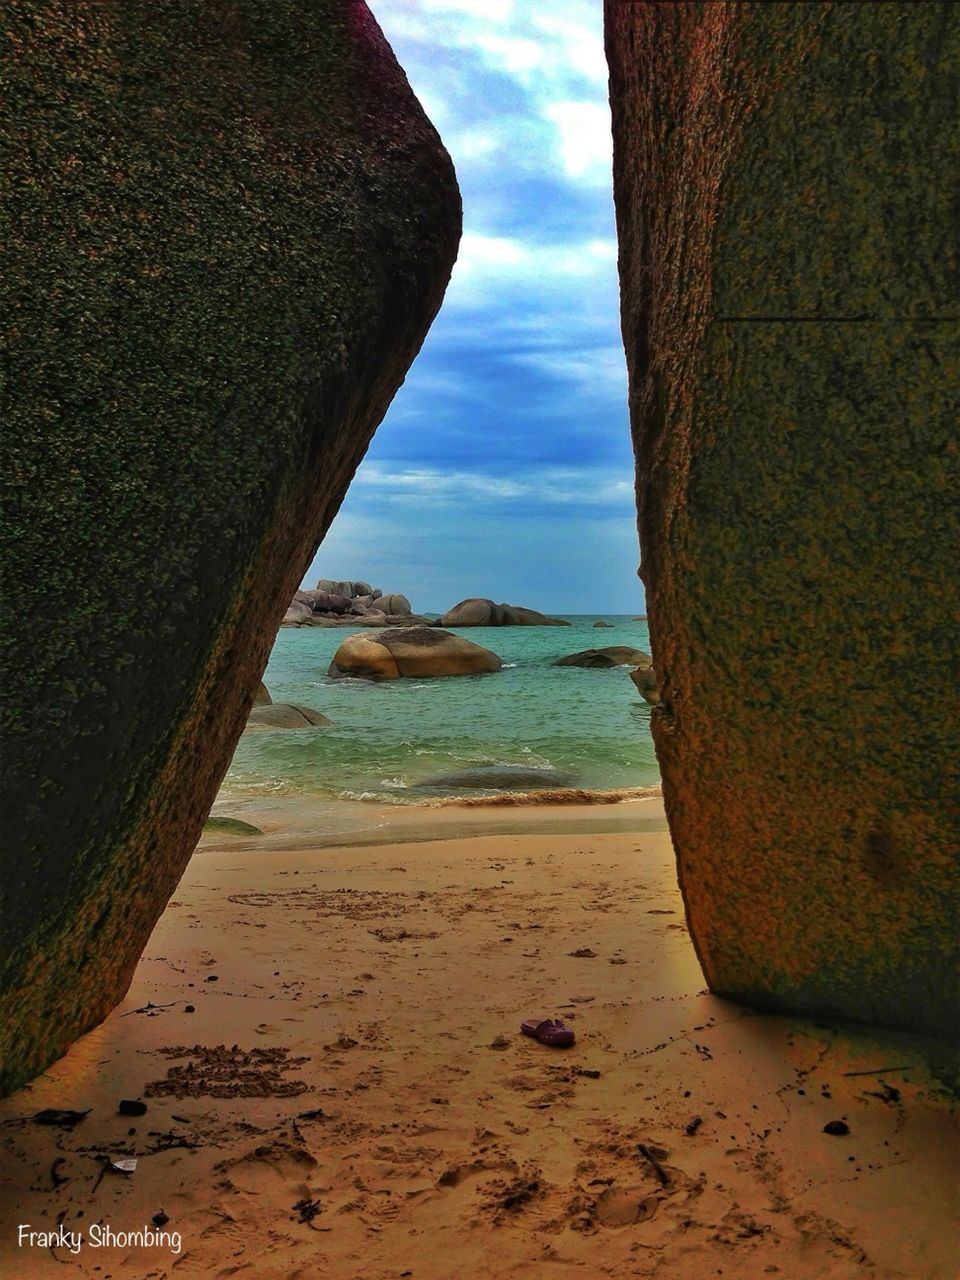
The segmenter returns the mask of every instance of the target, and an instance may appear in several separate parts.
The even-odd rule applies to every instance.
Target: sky
[[[415,611],[444,611],[465,596],[482,596],[557,613],[630,613],[642,611],[624,356],[620,338],[615,229],[611,189],[611,139],[600,0],[367,0],[453,159],[464,202],[464,235],[447,295],[420,354],[391,406],[304,581],[312,587],[318,577],[361,580],[408,595]]]

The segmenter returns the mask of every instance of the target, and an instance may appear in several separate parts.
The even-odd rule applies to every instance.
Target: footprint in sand
[[[645,1194],[646,1189],[637,1187],[610,1187],[598,1196],[594,1208],[594,1217],[600,1225],[610,1228],[622,1227],[653,1219],[660,1201],[656,1195]]]
[[[437,1183],[438,1187],[456,1187],[482,1174],[493,1172],[506,1172],[516,1176],[519,1172],[519,1166],[512,1160],[493,1158],[491,1159],[478,1159],[465,1161],[449,1166],[439,1177]]]

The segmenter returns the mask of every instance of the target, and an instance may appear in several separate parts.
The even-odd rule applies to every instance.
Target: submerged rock
[[[312,726],[328,726],[333,723],[326,716],[312,708],[296,704],[272,703],[268,706],[255,706],[251,711],[244,729],[244,733],[261,730],[278,729],[300,729]]]
[[[4,856],[0,873],[0,1093],[11,1090],[44,1068],[123,997],[147,938],[190,857],[246,718],[279,623],[441,301],[456,251],[461,207],[451,163],[368,9],[358,0],[246,0],[241,6],[73,3],[22,0],[5,10],[6,36],[21,53],[4,71],[4,220],[9,229],[4,282],[14,301],[6,351],[5,471],[18,485],[6,534],[4,637]],[[71,602],[50,628],[35,626],[53,592]]]
[[[611,646],[604,648],[590,649],[561,657],[553,662],[552,666],[573,666],[587,668],[612,668],[622,666],[648,666],[652,663],[650,657],[642,651],[628,646]]]
[[[549,617],[535,610],[506,604],[497,604],[487,598],[468,598],[455,605],[440,618],[436,625],[464,627],[469,626],[569,626],[566,621]]]
[[[492,673],[501,670],[502,660],[489,650],[448,632],[426,627],[382,631],[375,637],[356,635],[348,637],[337,650],[327,674],[334,677],[349,676],[379,680],[413,677],[440,677]]]
[[[570,771],[547,766],[539,767],[507,764],[484,766],[471,766],[433,776],[414,785],[411,789],[423,789],[446,790],[469,789],[508,790],[515,789],[549,789],[569,786],[575,775]]]
[[[262,830],[254,825],[238,819],[222,816],[210,816],[203,825],[203,833],[242,836],[258,836],[263,834]]]
[[[635,449],[643,578],[663,703],[651,717],[690,930],[712,990],[754,1005],[955,1036],[960,971],[955,810],[960,724],[955,707],[958,526],[955,74],[960,48],[956,4],[663,4],[605,0],[622,304]]]

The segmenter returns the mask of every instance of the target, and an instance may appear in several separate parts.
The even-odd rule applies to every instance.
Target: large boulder
[[[41,1071],[124,995],[141,951],[189,858],[249,712],[278,625],[440,303],[459,235],[460,203],[451,163],[369,11],[360,0],[239,0],[234,5],[72,2],[22,1],[5,9],[5,36],[18,53],[5,68],[3,117],[6,334],[4,589],[16,606],[3,610],[3,858],[0,873],[0,1093]],[[53,595],[71,602],[48,628],[35,625]]]
[[[300,625],[310,620],[313,615],[313,610],[308,603],[294,599],[287,608],[282,619],[282,625]]]
[[[377,598],[377,608],[387,615],[409,615],[411,611],[411,606],[407,597],[400,593],[386,593]]]
[[[651,665],[651,658],[642,651],[628,646],[611,646],[604,648],[594,648],[561,657],[553,662],[553,666],[571,666],[587,668],[612,668],[622,666],[633,666],[642,667]]]
[[[957,511],[956,368],[960,351],[956,285],[956,70],[960,56],[960,28],[953,3],[668,4],[606,0],[624,331],[638,472],[639,526],[652,647],[663,703],[650,715],[691,933],[712,990],[764,1007],[874,1022],[945,1037],[955,1035],[960,957],[956,827],[960,718],[956,717]]]
[[[250,713],[243,733],[272,729],[301,729],[313,726],[328,726],[333,723],[325,716],[312,708],[297,704],[273,703],[269,705],[254,706]]]
[[[272,704],[272,698],[264,682],[261,681],[254,698],[254,706],[258,707]]]
[[[468,598],[456,604],[439,619],[437,625],[447,627],[522,625],[526,626],[539,625],[571,625],[567,622],[549,617],[537,611],[517,606],[498,604],[488,598]]]
[[[382,631],[376,638],[363,635],[353,635],[344,640],[335,654],[328,675],[336,677],[351,676],[378,680],[410,677],[458,676],[498,672],[502,666],[501,659],[494,653],[461,637],[430,627],[423,626]]]
[[[327,579],[320,579],[316,589],[326,594],[343,596],[349,601],[359,596],[372,594],[373,589],[369,583],[361,581],[345,580],[338,581]]]

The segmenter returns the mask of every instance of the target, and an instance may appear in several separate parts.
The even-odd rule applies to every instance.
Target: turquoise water
[[[505,764],[556,768],[571,773],[568,785],[596,789],[653,785],[659,778],[649,728],[650,708],[638,695],[625,668],[602,670],[551,667],[553,659],[586,648],[626,644],[649,652],[648,624],[619,615],[572,617],[567,628],[510,627],[462,629],[461,635],[495,651],[505,663],[502,671],[491,675],[433,679],[407,679],[378,683],[352,679],[329,680],[326,673],[335,651],[350,630],[287,627],[279,631],[264,679],[275,702],[293,702],[313,706],[334,721],[333,727],[253,733],[242,738],[221,791],[221,800],[293,797],[421,803],[426,795],[412,788],[432,775],[471,766]],[[598,618],[613,624],[609,630],[592,627]]]

